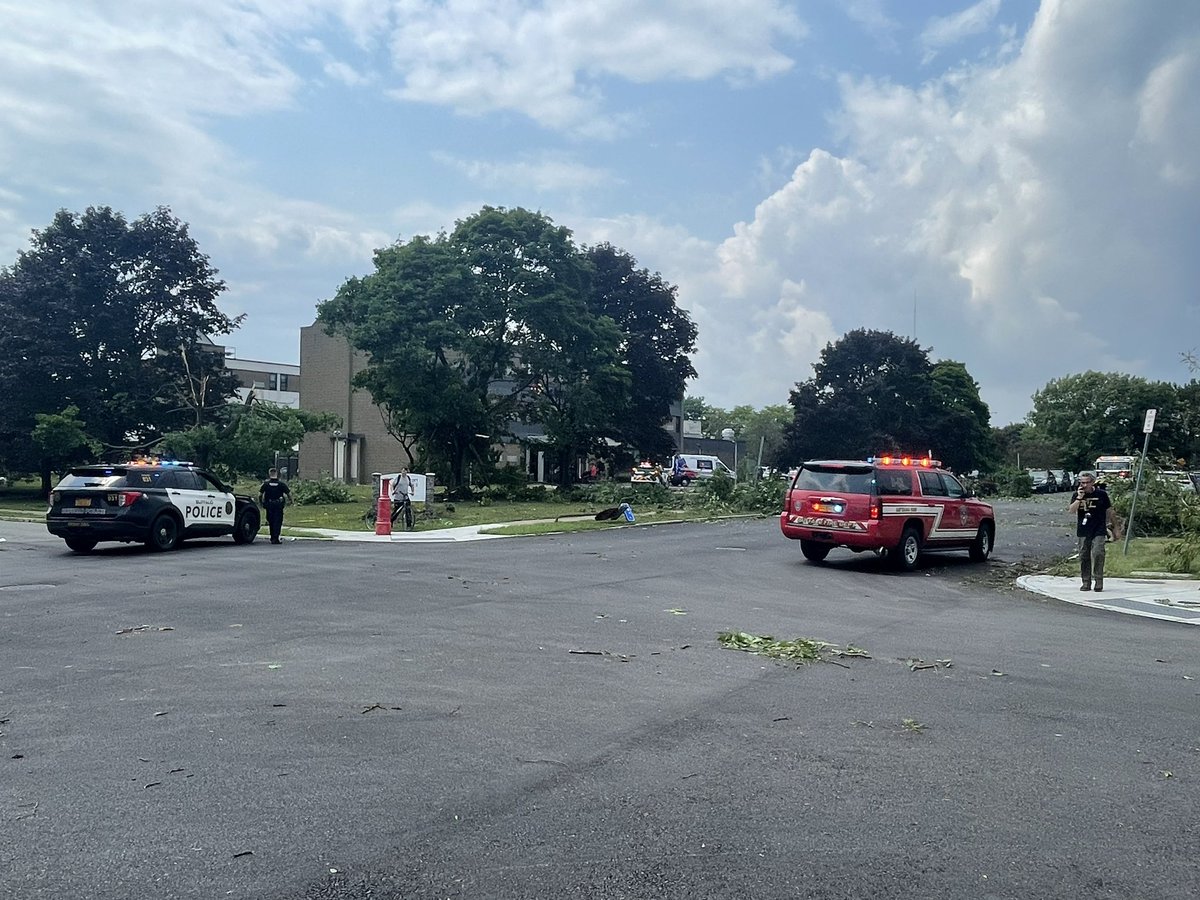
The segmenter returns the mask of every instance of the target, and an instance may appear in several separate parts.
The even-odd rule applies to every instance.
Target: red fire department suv
[[[805,462],[798,470],[787,493],[780,523],[784,536],[798,541],[806,559],[821,563],[835,546],[857,551],[873,551],[887,557],[903,570],[915,569],[922,552],[966,549],[973,561],[986,561],[994,546],[995,522],[992,505],[974,498],[953,474],[941,468],[941,462],[927,457],[882,456],[862,461],[825,460]]]

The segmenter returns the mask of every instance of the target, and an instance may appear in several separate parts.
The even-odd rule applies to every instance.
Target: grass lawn
[[[414,503],[417,531],[476,525],[538,521],[538,526],[523,526],[522,530],[496,533],[534,533],[610,526],[615,523],[588,521],[555,524],[554,520],[594,515],[609,504],[572,503],[552,501],[516,503],[484,500],[433,504]],[[372,531],[364,517],[371,506],[371,486],[352,486],[351,491],[357,498],[350,503],[310,505],[289,505],[285,513],[285,528],[321,528],[352,531]],[[0,518],[40,520],[45,513],[46,503],[36,483],[24,482],[0,490]],[[674,520],[704,520],[713,516],[705,510],[639,505],[635,498],[632,506],[639,522]],[[235,486],[235,492],[256,495],[259,482],[241,482]]]
[[[1130,540],[1128,555],[1124,555],[1124,541],[1110,542],[1106,547],[1104,570],[1106,578],[1130,577],[1135,573],[1157,572],[1167,573],[1164,550],[1172,541],[1167,538],[1142,537]],[[1078,558],[1073,556],[1060,562],[1049,570],[1049,574],[1077,578],[1080,570]],[[1200,576],[1200,560],[1194,562],[1189,574],[1193,577]]]

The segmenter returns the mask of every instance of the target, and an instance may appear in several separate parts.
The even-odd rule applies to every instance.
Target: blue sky
[[[229,341],[243,358],[298,362],[299,331],[347,277],[370,273],[373,248],[447,228],[486,205],[539,209],[586,243],[610,241],[671,282],[701,331],[692,393],[718,406],[783,404],[827,343],[860,326],[915,337],[935,358],[965,362],[999,425],[1024,419],[1033,393],[1052,379],[1094,368],[1183,383],[1191,377],[1180,355],[1200,345],[1200,152],[1200,4],[1178,0],[928,0],[589,0],[585,3],[523,0],[0,0],[0,264],[8,265],[58,210],[108,204],[132,217],[164,204],[185,221],[228,285],[221,306],[247,321]]]

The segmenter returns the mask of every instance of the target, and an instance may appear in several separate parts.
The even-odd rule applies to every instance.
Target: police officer
[[[271,544],[281,544],[280,533],[283,522],[283,509],[290,496],[290,490],[287,484],[278,478],[278,468],[270,467],[268,480],[262,483],[259,489],[259,495],[260,503],[265,507],[270,533]]]

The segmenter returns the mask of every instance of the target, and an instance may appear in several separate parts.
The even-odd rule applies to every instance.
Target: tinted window
[[[940,474],[936,472],[922,470],[918,472],[921,490],[923,496],[947,496]]]
[[[165,478],[169,479],[169,487],[186,490],[205,490],[209,488],[199,475],[189,470],[177,469],[164,474]]]
[[[701,459],[697,461],[697,470],[706,471],[711,471],[713,468],[713,464],[711,460],[705,460]]]
[[[64,476],[55,489],[68,489],[90,487],[119,487],[124,486],[124,472],[120,470],[102,469],[104,470],[75,470]]]
[[[911,472],[906,470],[881,470],[876,473],[879,494],[897,496],[911,496],[913,492]]]
[[[947,495],[952,498],[960,499],[965,497],[967,493],[965,489],[959,481],[953,476],[946,473],[940,473]]]
[[[872,494],[874,487],[874,469],[869,466],[810,466],[806,464],[798,473],[793,487],[800,490],[823,491],[862,494]]]

